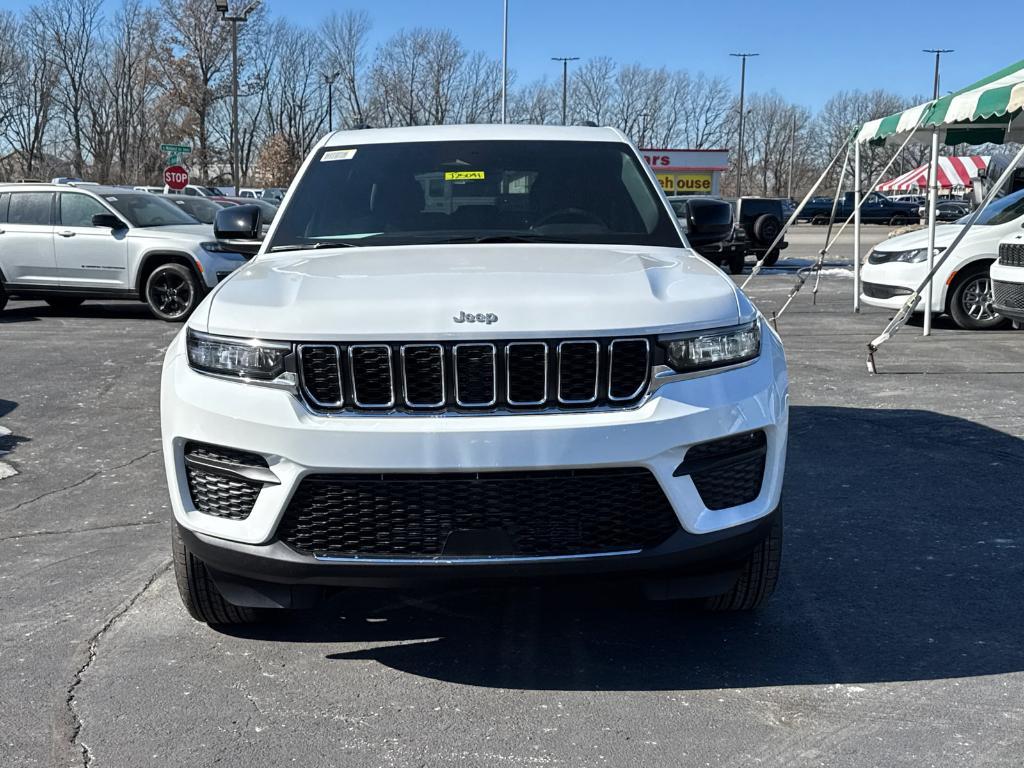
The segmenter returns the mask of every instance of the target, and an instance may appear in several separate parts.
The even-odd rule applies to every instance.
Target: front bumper
[[[1013,320],[1024,321],[1024,267],[1009,266],[995,262],[990,269],[990,276],[993,282],[993,292],[994,296],[993,309],[1002,316]]]
[[[889,263],[879,264],[864,263],[861,270],[861,281],[881,288],[885,292],[891,292],[896,295],[882,298],[877,295],[871,295],[862,289],[860,299],[865,305],[896,310],[902,307],[911,293],[918,288],[928,271],[926,263]],[[937,312],[944,311],[947,286],[941,277],[937,276],[932,280],[933,292],[932,311]],[[924,312],[924,298],[914,311]],[[901,290],[907,292],[900,295]]]
[[[782,487],[788,425],[788,380],[780,341],[766,328],[760,358],[746,366],[667,384],[636,408],[610,411],[504,415],[448,415],[362,414],[327,417],[313,414],[290,392],[213,378],[191,370],[185,357],[183,332],[172,344],[165,359],[161,397],[162,428],[165,463],[174,517],[200,558],[218,570],[292,583],[333,583],[357,576],[360,581],[399,574],[398,568],[447,576],[525,568],[534,572],[678,566],[679,552],[739,536],[741,554],[750,552],[743,537],[770,517],[778,506]],[[308,475],[327,473],[442,473],[640,467],[652,472],[678,519],[680,532],[660,547],[633,556],[569,558],[546,562],[453,562],[441,559],[409,565],[385,563],[372,557],[357,563],[326,562],[293,551],[274,537],[297,485]],[[280,484],[264,486],[246,520],[230,520],[204,514],[193,506],[186,481],[183,448],[189,440],[261,454]],[[754,430],[764,430],[768,442],[764,476],[760,494],[751,502],[724,509],[707,509],[690,476],[673,476],[691,445]]]

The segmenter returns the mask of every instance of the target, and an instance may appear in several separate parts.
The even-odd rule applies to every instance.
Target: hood
[[[683,249],[549,244],[491,244],[351,248],[341,250],[262,255],[232,275],[208,301],[208,332],[286,340],[425,340],[643,334],[668,329],[722,327],[740,322],[738,292],[731,280],[707,261]]]
[[[212,225],[198,224],[188,224],[133,228],[130,231],[130,236],[149,239],[181,241],[183,239],[193,240],[197,242],[210,241],[214,239],[213,229]]]
[[[875,247],[874,251],[886,253],[919,249],[928,247],[928,230],[926,226],[925,228],[899,235],[884,241]],[[962,225],[954,224],[936,226],[936,247],[943,247],[948,246],[962,229]]]

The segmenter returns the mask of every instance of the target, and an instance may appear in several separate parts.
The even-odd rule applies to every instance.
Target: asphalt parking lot
[[[169,512],[160,457],[158,391],[161,356],[177,327],[153,320],[141,304],[92,302],[65,314],[39,303],[12,302],[0,317],[0,466],[0,762],[7,766],[497,766],[758,766],[1019,766],[1024,747],[1024,519],[1021,515],[1024,453],[1023,333],[967,333],[940,319],[930,340],[911,325],[882,349],[874,378],[865,371],[864,346],[885,324],[887,313],[868,309],[852,315],[848,238],[843,238],[813,306],[809,284],[779,323],[790,361],[792,426],[785,496],[786,550],[781,589],[765,608],[751,616],[706,616],[609,592],[565,592],[548,587],[505,592],[351,593],[316,611],[229,634],[192,622],[181,607],[169,564]],[[779,267],[755,278],[748,292],[767,315],[785,300],[797,265],[809,262],[823,242],[823,227],[799,226]],[[885,235],[879,227],[865,237],[868,246]]]

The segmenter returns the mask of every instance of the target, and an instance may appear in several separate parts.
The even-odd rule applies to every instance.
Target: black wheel
[[[949,301],[949,313],[959,327],[968,330],[986,330],[1004,327],[1007,321],[993,310],[993,293],[988,264],[980,264],[975,266],[966,268],[958,274]]]
[[[893,215],[889,221],[889,225],[894,227],[903,225],[905,221],[904,217],[896,215]]]
[[[746,256],[744,252],[740,251],[729,255],[726,261],[730,274],[737,275],[742,273],[745,266]]]
[[[770,246],[779,234],[782,228],[782,224],[779,218],[770,214],[763,214],[755,219],[753,225],[752,230],[755,238],[761,243],[766,246]]]
[[[811,220],[811,225],[823,225],[828,223],[830,217],[818,214],[814,216]]]
[[[763,263],[763,266],[768,267],[773,267],[778,261],[780,252],[777,250],[765,256]]]
[[[58,310],[65,311],[77,308],[83,303],[84,299],[72,297],[57,296],[45,299],[46,303],[53,308]]]
[[[201,299],[198,282],[189,268],[178,263],[167,263],[159,266],[150,274],[145,283],[144,298],[150,309],[157,318],[170,322],[181,322],[187,319]]]
[[[213,625],[222,625],[251,623],[258,618],[258,612],[253,608],[235,606],[224,599],[211,578],[203,562],[191,554],[180,535],[179,525],[172,520],[172,548],[173,564],[178,590],[182,601],[189,614],[198,621]]]
[[[0,311],[3,311],[8,301],[8,295],[4,286],[0,283]]]
[[[778,583],[782,554],[782,544],[783,534],[781,512],[777,517],[769,533],[756,548],[744,565],[739,578],[731,590],[725,594],[705,599],[703,606],[706,610],[718,612],[748,611],[757,608],[772,595]]]

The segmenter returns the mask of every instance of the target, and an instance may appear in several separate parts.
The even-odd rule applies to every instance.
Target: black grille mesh
[[[999,246],[999,264],[1009,266],[1024,267],[1024,243],[1004,243]]]
[[[614,399],[632,399],[646,383],[649,369],[649,353],[647,341],[642,339],[626,339],[613,342],[613,353],[609,376],[609,396]]]
[[[522,343],[510,345],[507,349],[508,390],[507,395],[510,404],[529,404],[544,403],[547,391],[546,374],[548,362],[547,347],[544,343]]]
[[[690,448],[685,455],[686,464],[714,462],[716,466],[710,466],[705,470],[690,473],[691,478],[707,509],[718,510],[736,506],[754,501],[760,495],[766,462],[766,437],[764,431],[757,431],[701,444]]]
[[[653,474],[642,468],[455,475],[315,475],[303,479],[286,511],[277,533],[280,539],[300,552],[325,556],[435,557],[444,554],[448,535],[456,531],[485,532],[507,543],[507,551],[479,554],[518,556],[575,555],[641,549],[659,544],[678,529],[677,518]],[[459,556],[472,556],[474,552],[460,551]]]
[[[350,349],[352,376],[354,384],[354,399],[360,405],[370,407],[389,406],[394,401],[393,379],[390,350],[389,346],[379,345],[372,346],[354,346]]]
[[[562,342],[559,349],[559,398],[563,403],[578,402],[591,402],[596,399],[598,387],[597,375],[599,347],[596,343],[584,341],[580,342]]]
[[[444,369],[443,348],[439,345],[410,345],[402,351],[406,401],[409,406],[436,407],[443,404],[445,399],[444,384]]]
[[[301,347],[301,372],[304,388],[315,400],[317,405],[331,406],[341,404],[342,399],[341,368],[338,348],[332,345],[311,345]]]
[[[190,465],[186,461],[185,472],[190,495],[193,505],[198,511],[217,517],[235,520],[244,520],[249,516],[262,487],[261,483],[238,478]],[[184,454],[186,458],[204,458],[243,466],[267,468],[267,463],[261,456],[223,447],[191,442],[186,444]]]
[[[993,286],[994,304],[998,307],[1004,307],[1008,309],[1013,309],[1024,310],[1024,283],[1013,283],[1001,281],[993,281]]]
[[[469,406],[488,406],[494,404],[496,397],[496,360],[495,347],[490,344],[460,344],[455,347],[456,392],[459,404]]]

